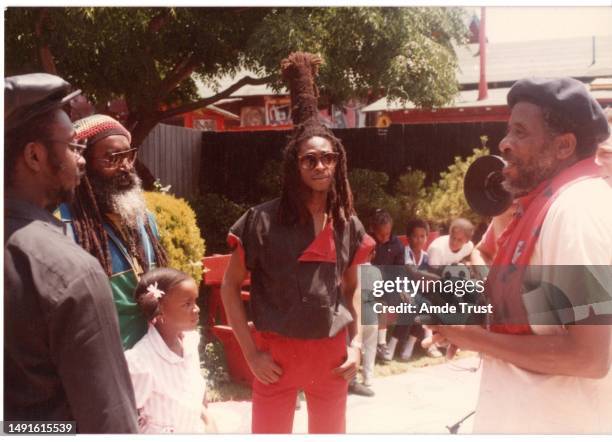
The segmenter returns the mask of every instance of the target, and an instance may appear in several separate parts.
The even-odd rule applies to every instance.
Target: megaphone
[[[502,157],[492,155],[477,158],[469,167],[464,178],[464,193],[469,206],[476,212],[484,216],[496,216],[501,214],[509,208],[513,199],[511,194],[506,190],[502,186],[503,177],[502,170],[506,164]]]

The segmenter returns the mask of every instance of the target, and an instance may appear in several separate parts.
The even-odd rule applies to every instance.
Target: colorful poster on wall
[[[291,103],[289,97],[285,97],[279,98],[268,99],[265,104],[266,112],[266,124],[274,126],[291,124]]]
[[[264,107],[256,106],[246,106],[241,108],[241,127],[263,126],[266,124],[266,120],[265,111]]]
[[[212,119],[194,119],[193,122],[193,128],[205,131],[213,131],[217,130],[216,120]]]
[[[329,108],[321,109],[319,111],[319,116],[322,123],[331,128],[350,128],[365,127],[364,115],[359,111],[363,105],[357,101],[351,99],[344,105],[331,105],[331,114]]]

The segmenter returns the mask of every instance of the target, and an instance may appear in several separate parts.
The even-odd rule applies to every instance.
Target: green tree
[[[10,75],[41,70],[58,74],[85,91],[100,110],[113,98],[124,97],[128,107],[127,126],[132,132],[135,145],[139,145],[153,127],[162,120],[209,105],[229,96],[243,85],[269,83],[278,88],[281,84],[278,74],[279,61],[294,50],[304,50],[321,54],[326,63],[322,68],[320,80],[322,96],[330,102],[338,102],[350,96],[373,99],[384,95],[410,101],[422,106],[441,105],[450,101],[457,91],[455,73],[457,64],[452,44],[465,42],[466,29],[461,8],[268,8],[258,7],[222,8],[155,8],[137,7],[23,8],[11,7],[5,11],[5,74]],[[257,78],[246,76],[224,90],[218,90],[218,79],[225,75],[234,75],[243,68],[256,73]],[[217,88],[217,94],[204,98],[198,97],[194,77]]]

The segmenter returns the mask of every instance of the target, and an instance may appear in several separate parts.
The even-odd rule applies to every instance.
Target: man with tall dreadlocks
[[[282,62],[282,72],[290,87],[294,130],[284,151],[283,184],[280,198],[252,207],[230,229],[228,241],[234,250],[220,290],[229,321],[253,374],[252,429],[254,433],[291,433],[297,390],[304,390],[307,401],[310,433],[341,433],[346,431],[346,404],[348,381],[355,376],[359,365],[361,343],[357,267],[368,259],[374,244],[354,214],[351,191],[347,178],[346,153],[340,141],[318,120],[317,91],[314,81],[321,59],[311,54],[297,52]],[[256,331],[253,337],[250,333],[240,295],[240,286],[249,270],[251,274],[251,306]]]
[[[141,274],[155,267],[165,266],[167,261],[165,252],[159,242],[156,224],[152,214],[147,211],[139,178],[134,169],[137,148],[130,147],[131,135],[119,122],[106,115],[94,115],[75,122],[76,140],[86,142],[87,148],[84,155],[87,162],[86,175],[77,189],[74,203],[59,207],[62,220],[69,225],[76,241],[87,251],[98,259],[109,278],[118,315],[122,343],[125,349],[131,348],[147,331],[147,323],[133,297],[133,292]]]

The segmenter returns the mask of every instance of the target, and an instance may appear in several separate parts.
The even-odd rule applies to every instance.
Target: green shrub
[[[354,169],[349,172],[348,177],[353,194],[355,211],[360,219],[366,227],[369,221],[376,209],[382,209],[387,211],[393,216],[398,210],[398,204],[392,196],[387,193],[386,188],[388,185],[389,179],[388,175],[383,172],[374,171],[366,169]]]
[[[282,162],[277,160],[270,160],[265,163],[260,172],[257,179],[257,184],[260,191],[260,201],[263,202],[279,197],[281,195],[282,185]]]
[[[394,230],[400,234],[405,234],[405,226],[408,221],[418,216],[418,208],[420,203],[426,196],[427,192],[424,184],[426,175],[424,171],[408,169],[406,172],[400,176],[394,186],[394,193],[396,201],[397,212],[392,214],[395,221]]]
[[[199,330],[202,337],[200,341],[199,351],[202,373],[207,381],[208,387],[213,391],[217,391],[220,385],[229,381],[229,375],[227,367],[226,357],[222,343],[217,339],[207,333],[203,330]],[[209,400],[214,400],[215,398],[208,397]]]
[[[145,192],[144,196],[149,210],[155,215],[162,244],[168,255],[170,267],[183,271],[192,276],[198,284],[201,280],[202,272],[201,260],[204,255],[205,247],[197,225],[194,212],[185,200],[165,193],[153,192]]]
[[[466,158],[456,157],[454,163],[448,167],[447,171],[441,173],[439,181],[428,188],[426,196],[420,199],[417,210],[418,215],[431,221],[435,225],[448,227],[454,218],[463,217],[468,219],[477,225],[484,221],[484,218],[473,211],[469,206],[465,198],[463,190],[463,180],[469,166],[478,158],[489,154],[488,147],[478,148],[473,150],[473,155]]]
[[[218,253],[224,254],[229,252],[226,241],[227,234],[230,228],[233,224],[248,208],[232,201],[223,195],[212,193],[198,195],[189,201],[195,212],[197,220],[197,224],[203,237],[206,238],[207,250],[209,254]]]
[[[417,216],[419,201],[427,196],[424,184],[426,174],[422,171],[409,169],[400,176],[392,187],[394,193],[390,193],[386,190],[390,187],[389,178],[385,173],[364,169],[355,169],[349,172],[349,179],[354,196],[355,209],[360,219],[366,226],[375,210],[379,208],[388,211],[394,221],[393,231],[397,234],[404,234],[404,228],[407,221]]]

